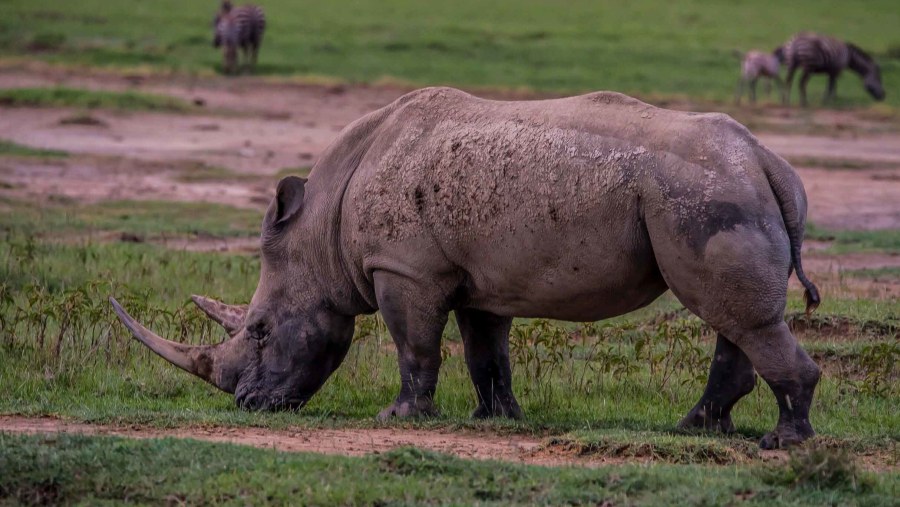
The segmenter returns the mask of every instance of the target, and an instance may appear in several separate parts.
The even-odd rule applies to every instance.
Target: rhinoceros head
[[[309,237],[310,228],[304,224],[303,211],[305,179],[288,177],[281,181],[263,222],[261,238],[261,271],[259,284],[249,306],[235,306],[198,296],[193,297],[194,302],[212,319],[224,327],[231,338],[217,345],[189,346],[163,339],[134,320],[114,299],[110,300],[119,318],[138,340],[169,362],[205,380],[226,392],[235,394],[238,406],[252,410],[296,409],[305,404],[343,360],[352,340],[354,317],[334,312],[323,291],[313,259],[316,240]]]

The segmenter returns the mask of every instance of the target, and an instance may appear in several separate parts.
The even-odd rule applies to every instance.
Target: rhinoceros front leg
[[[437,295],[425,293],[418,285],[403,277],[378,271],[374,276],[376,296],[380,310],[397,348],[401,383],[400,393],[392,404],[380,412],[378,418],[383,421],[397,416],[402,418],[437,415],[433,402],[441,361],[440,341],[448,316],[444,301]]]
[[[509,334],[513,318],[502,317],[486,312],[470,309],[464,309],[455,311],[460,331],[464,344],[465,358],[478,399],[478,406],[471,416],[475,418],[484,418],[498,416],[508,417],[517,419],[522,417],[522,411],[512,391],[511,369],[509,359]]]
[[[756,384],[756,376],[751,362],[747,355],[723,335],[719,334],[706,388],[700,400],[679,424],[680,429],[702,429],[730,433],[735,430],[730,414],[733,407],[738,400],[752,391]]]

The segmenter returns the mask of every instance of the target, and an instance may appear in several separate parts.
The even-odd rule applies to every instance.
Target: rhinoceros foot
[[[394,418],[419,418],[434,417],[439,414],[431,399],[421,398],[413,400],[396,400],[389,406],[380,412],[377,418],[380,421],[384,422]]]
[[[760,442],[760,448],[765,450],[778,449],[784,449],[799,444],[816,435],[809,422],[792,425],[778,425],[775,430],[763,436]]]
[[[496,399],[489,405],[481,401],[470,417],[475,419],[484,419],[496,417],[502,417],[517,420],[523,418],[523,412],[515,398],[506,400]]]
[[[688,413],[679,423],[677,427],[679,430],[692,431],[696,430],[716,432],[727,434],[733,433],[736,430],[729,413],[719,417],[715,417],[701,406],[697,406]]]

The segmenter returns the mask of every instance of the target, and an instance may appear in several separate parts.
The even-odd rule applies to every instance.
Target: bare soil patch
[[[306,429],[274,430],[258,428],[210,427],[187,427],[171,429],[160,429],[137,426],[113,426],[71,422],[49,417],[0,416],[0,432],[27,434],[47,434],[66,433],[114,436],[130,438],[184,438],[221,443],[228,443],[289,452],[305,452],[330,455],[359,456],[382,453],[401,447],[413,447],[451,455],[464,459],[491,460],[547,466],[573,466],[596,467],[616,464],[666,462],[668,458],[656,454],[648,447],[635,444],[635,452],[615,453],[586,452],[569,445],[561,445],[525,435],[501,435],[483,432],[386,428],[356,429]],[[788,458],[788,451],[760,451],[756,454],[735,450],[733,459],[722,460],[710,459],[709,463],[729,464],[739,462],[785,462]],[[879,471],[894,470],[897,465],[888,454],[866,453],[859,456],[862,464],[867,469]]]
[[[283,169],[309,167],[346,124],[404,94],[405,88],[277,83],[251,77],[231,79],[193,79],[158,76],[127,76],[71,72],[46,66],[27,69],[0,69],[0,88],[57,85],[107,90],[135,90],[166,94],[204,104],[209,114],[169,114],[137,112],[90,111],[90,122],[71,120],[89,116],[69,109],[4,108],[0,117],[0,137],[25,145],[99,157],[94,161],[56,162],[42,166],[24,160],[0,160],[13,176],[4,175],[1,191],[34,197],[57,193],[81,202],[108,199],[166,199],[216,202],[256,208],[264,207],[269,196],[259,190],[273,187],[276,173]],[[769,132],[757,133],[763,143],[785,157],[814,160],[862,161],[866,168],[849,170],[802,167],[798,169],[809,195],[811,222],[834,229],[879,229],[900,227],[900,133],[891,131],[861,135],[798,135]],[[831,111],[794,112],[777,109],[752,112],[784,122],[811,121],[848,125],[848,132],[870,133],[873,121],[853,112]],[[239,175],[259,175],[259,186],[246,179],[231,181],[180,181],[167,172],[166,163],[176,167],[188,160],[222,168]],[[112,156],[120,161],[113,169],[99,158]],[[503,98],[518,98],[494,92],[486,94]],[[677,108],[690,104],[670,104]]]
[[[827,158],[842,160],[857,160],[869,162],[883,162],[889,164],[897,164],[900,160],[900,145],[897,134],[881,134],[861,136],[855,135],[838,137],[823,135],[800,135],[778,134],[762,132],[756,134],[762,143],[783,157],[798,158],[802,157]]]
[[[821,226],[834,229],[869,230],[900,228],[900,177],[900,169],[843,170],[804,168],[800,167],[796,169],[804,184],[808,196],[809,210],[808,214],[809,220]],[[900,137],[893,141],[900,147]]]
[[[891,275],[877,276],[860,276],[858,272],[862,270],[876,270],[886,268],[900,268],[900,252],[861,252],[836,255],[821,251],[828,246],[812,241],[806,241],[804,245],[804,250],[802,260],[804,269],[826,297],[851,297],[882,300],[896,300],[900,295],[900,277]],[[791,277],[788,285],[798,291],[803,289],[796,277]]]
[[[335,455],[358,456],[381,453],[400,447],[412,446],[469,459],[486,459],[539,464],[563,464],[576,462],[562,456],[552,457],[539,452],[542,442],[535,438],[516,435],[502,436],[489,434],[385,428],[365,429],[313,429],[273,430],[254,428],[203,427],[168,429],[157,429],[135,426],[121,427],[69,422],[49,417],[33,418],[14,416],[0,416],[0,431],[31,434],[74,433],[92,435],[108,435],[132,438],[187,438],[215,442],[223,442],[293,452],[308,452]],[[607,460],[579,460],[578,464],[606,464]]]
[[[0,178],[5,184],[0,190],[0,195],[40,202],[61,197],[76,203],[91,203],[114,200],[142,200],[219,203],[243,208],[264,209],[271,197],[275,182],[272,178],[259,177],[257,182],[236,184],[232,181],[208,181],[186,182],[180,180],[182,160],[174,160],[170,162],[154,162],[118,157],[78,156],[60,159],[42,159],[18,158],[0,159]]]

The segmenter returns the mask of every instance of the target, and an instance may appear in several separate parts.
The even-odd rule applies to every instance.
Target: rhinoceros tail
[[[804,236],[807,202],[805,191],[802,183],[794,170],[785,160],[765,149],[765,155],[761,161],[768,181],[779,204],[790,242],[791,261],[798,278],[805,288],[804,297],[806,306],[805,311],[808,316],[819,306],[821,299],[817,287],[807,278],[802,268],[801,255],[801,248]]]

